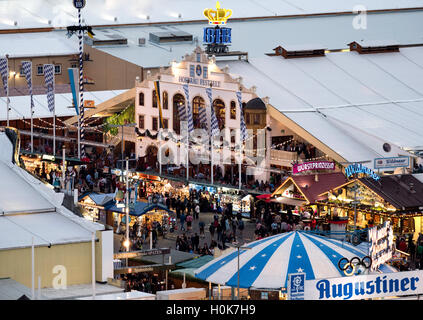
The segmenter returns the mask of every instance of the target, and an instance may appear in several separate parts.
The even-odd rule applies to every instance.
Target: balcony
[[[271,149],[270,156],[270,164],[275,165],[290,167],[292,162],[295,161],[299,159],[297,152],[293,152],[280,150]]]

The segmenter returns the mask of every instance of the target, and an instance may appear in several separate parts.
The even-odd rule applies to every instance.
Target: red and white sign
[[[293,174],[295,174],[300,173],[305,171],[320,170],[335,170],[335,164],[334,162],[324,161],[314,161],[310,162],[307,162],[299,164],[294,164],[293,167]]]

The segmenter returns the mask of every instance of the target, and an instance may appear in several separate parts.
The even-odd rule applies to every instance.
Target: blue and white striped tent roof
[[[302,272],[306,273],[306,280],[329,278],[345,276],[338,268],[338,261],[342,258],[365,257],[367,253],[348,243],[302,231],[292,231],[292,232],[280,234],[246,244],[251,250],[240,249],[240,288],[274,289],[287,288],[288,274]],[[195,273],[196,277],[208,282],[237,287],[237,249],[227,253],[197,269]],[[384,265],[379,268],[379,272],[394,272],[394,268]]]

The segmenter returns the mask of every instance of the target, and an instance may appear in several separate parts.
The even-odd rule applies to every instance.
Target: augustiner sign
[[[323,279],[309,280],[305,280],[304,300],[351,300],[408,295],[414,295],[423,294],[423,269],[416,271],[400,272],[381,274],[367,275],[348,277]]]

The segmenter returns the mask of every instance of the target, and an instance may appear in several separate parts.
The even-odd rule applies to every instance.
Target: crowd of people
[[[121,278],[122,281],[125,281],[125,292],[130,292],[131,290],[135,290],[148,293],[154,294],[158,291],[162,291],[166,290],[166,286],[165,281],[161,280],[161,279],[158,275],[152,274],[145,272],[136,273],[124,274]],[[168,289],[174,289],[174,283],[170,278],[168,284]]]

